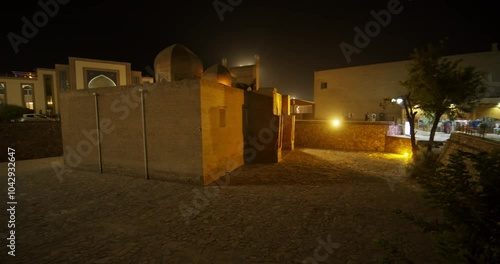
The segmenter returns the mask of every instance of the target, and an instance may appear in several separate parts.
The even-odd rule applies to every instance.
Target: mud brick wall
[[[0,123],[0,148],[2,152],[0,162],[7,162],[7,148],[10,147],[15,149],[15,156],[16,160],[24,160],[51,157],[62,156],[63,154],[61,131],[61,127],[60,122],[28,122],[24,123]]]
[[[390,135],[386,137],[385,150],[385,152],[391,153],[402,154],[410,154],[412,153],[411,142],[411,138],[403,136],[390,136]]]
[[[395,124],[392,122],[365,122],[361,121],[343,122],[337,127],[333,126],[331,121],[323,120],[305,121],[307,120],[296,120],[295,143],[295,147],[320,148],[361,151],[375,151],[384,152],[386,147],[386,137],[389,127]]]
[[[500,150],[500,142],[476,136],[469,135],[460,133],[452,133],[449,140],[446,143],[444,148],[439,157],[439,161],[445,164],[448,162],[450,155],[454,153],[458,150],[465,151],[473,153],[478,153],[483,151],[490,152],[494,150]]]

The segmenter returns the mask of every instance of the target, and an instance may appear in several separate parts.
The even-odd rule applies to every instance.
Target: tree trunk
[[[416,142],[415,131],[415,127],[414,129],[415,123],[415,116],[413,115],[412,114],[411,118],[408,118],[410,129],[411,142],[412,150],[412,156],[414,161],[416,161],[418,157],[418,152],[419,148]]]
[[[433,124],[430,133],[429,140],[427,148],[427,152],[431,153],[434,141],[435,133],[437,129],[438,123],[439,125],[440,118],[442,115],[442,113],[440,113],[436,112],[434,118]]]
[[[418,152],[419,148],[416,142],[415,131],[415,122],[416,112],[413,112],[413,107],[410,101],[409,96],[408,94],[404,101],[405,115],[406,113],[407,121],[409,122],[410,130],[412,153],[413,160],[416,161],[418,157]]]

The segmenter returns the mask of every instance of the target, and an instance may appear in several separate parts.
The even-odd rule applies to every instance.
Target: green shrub
[[[34,113],[34,111],[30,109],[23,107],[14,105],[10,105],[6,104],[8,105],[2,105],[0,108],[0,122],[10,122],[11,120],[21,118],[23,114]]]
[[[500,263],[500,150],[489,153],[484,152],[473,154],[468,152],[458,151],[450,156],[449,164],[444,166],[429,158],[413,168],[412,174],[424,191],[424,197],[434,207],[440,209],[443,213],[443,220],[427,221],[417,217],[410,213],[399,211],[397,213],[421,227],[424,232],[430,233],[435,240],[435,247],[437,252],[442,258],[444,263],[468,263],[473,264]]]

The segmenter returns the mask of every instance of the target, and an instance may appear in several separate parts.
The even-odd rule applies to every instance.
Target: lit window
[[[2,105],[6,103],[6,92],[5,83],[1,82],[0,85],[0,105]]]

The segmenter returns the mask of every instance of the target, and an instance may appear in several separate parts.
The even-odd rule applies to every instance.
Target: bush
[[[21,118],[23,114],[34,113],[34,111],[30,109],[24,107],[13,105],[7,105],[9,104],[0,106],[0,122],[11,122],[11,120]]]
[[[436,250],[443,259],[443,263],[473,263],[477,264],[488,263],[500,263],[500,150],[489,153],[483,152],[476,154],[460,151],[451,155],[449,164],[444,166],[431,158],[426,159],[419,165],[413,167],[412,174],[424,191],[424,196],[432,206],[442,210],[444,219],[440,221],[426,221],[406,212],[396,211],[402,216],[423,228],[424,232],[430,233],[436,242]]]

